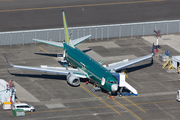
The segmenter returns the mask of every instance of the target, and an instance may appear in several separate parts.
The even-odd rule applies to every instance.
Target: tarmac
[[[1,106],[0,115],[1,119],[5,119],[12,120],[10,119],[35,120],[54,120],[58,119],[63,120],[107,120],[111,119],[132,120],[176,120],[180,118],[179,110],[180,104],[176,100],[176,93],[180,88],[180,84],[177,73],[167,73],[165,69],[162,68],[162,63],[157,56],[153,58],[153,65],[150,59],[126,68],[128,78],[125,80],[138,91],[138,96],[124,96],[120,97],[117,95],[113,95],[113,99],[109,97],[103,92],[98,92],[92,93],[90,92],[93,87],[90,83],[88,85],[82,80],[80,87],[73,87],[68,85],[65,76],[54,74],[13,68],[7,64],[4,54],[5,52],[10,64],[29,66],[35,66],[37,67],[41,65],[56,66],[61,66],[56,57],[57,53],[63,53],[62,49],[52,46],[40,43],[36,44],[37,45],[31,44],[24,45],[2,46],[0,48],[0,74],[1,78],[7,81],[14,80],[15,84],[17,97],[20,102],[24,102],[34,106],[36,110],[35,112],[26,112],[26,117],[14,117],[11,110],[3,111]],[[143,37],[136,37],[105,40],[88,40],[76,46],[81,50],[98,62],[98,61],[102,60],[103,64],[107,64],[124,60],[125,59],[132,59],[150,54],[152,50],[152,43],[156,43],[156,38],[151,36],[147,36]],[[171,56],[179,55],[180,51],[178,46],[180,35],[163,35],[159,40],[159,44],[161,47],[160,52],[163,53],[167,50],[169,50]]]

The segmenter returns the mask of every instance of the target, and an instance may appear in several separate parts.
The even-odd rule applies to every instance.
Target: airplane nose
[[[118,85],[117,84],[113,84],[111,87],[111,89],[113,92],[118,90]]]

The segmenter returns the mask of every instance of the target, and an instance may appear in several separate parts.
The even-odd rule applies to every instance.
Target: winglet
[[[152,52],[154,55],[154,42],[152,48]]]
[[[8,64],[11,66],[14,66],[10,64],[4,52],[4,55]]]

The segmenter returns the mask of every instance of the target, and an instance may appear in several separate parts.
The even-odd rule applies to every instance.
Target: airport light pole
[[[161,31],[159,30],[157,31],[155,30],[153,31],[157,34],[154,35],[157,37],[157,43],[156,48],[156,52],[160,52],[158,50],[158,37],[161,37],[160,34]]]

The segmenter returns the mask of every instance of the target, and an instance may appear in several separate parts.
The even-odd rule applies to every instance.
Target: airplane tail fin
[[[65,42],[67,45],[72,47],[75,48],[75,46],[87,39],[91,37],[91,35],[83,36],[83,37],[72,40],[70,39],[69,30],[68,32],[68,27],[66,19],[65,13],[66,12],[62,11],[63,20],[64,28],[65,38]],[[35,41],[40,42],[51,45],[62,48],[64,48],[64,44],[63,44],[59,42],[51,41],[36,39],[32,39]]]
[[[66,44],[72,47],[74,47],[74,46],[71,42],[71,40],[69,34],[68,27],[65,14],[64,10],[62,11],[63,21],[64,28],[65,40]]]

